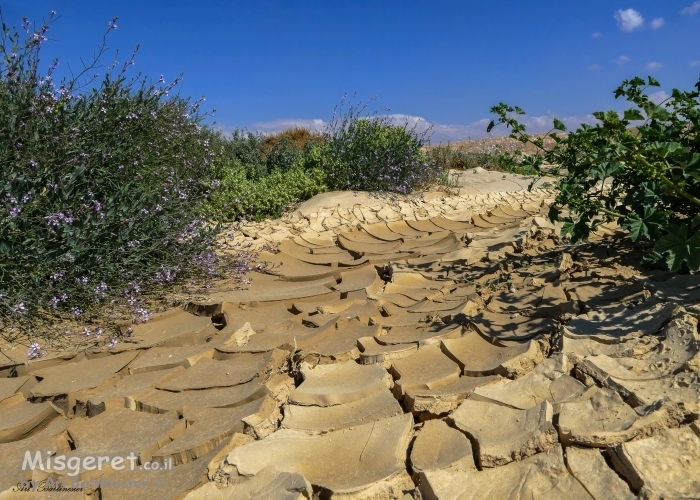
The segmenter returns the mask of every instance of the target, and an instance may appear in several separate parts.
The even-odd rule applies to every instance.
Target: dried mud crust
[[[237,498],[307,499],[634,498],[700,498],[700,358],[697,324],[700,278],[634,268],[638,257],[616,228],[603,226],[585,245],[568,245],[544,216],[553,193],[543,190],[436,199],[425,204],[319,208],[311,215],[260,225],[248,242],[268,246],[247,290],[230,289],[222,282],[206,298],[155,316],[114,348],[51,354],[35,361],[7,358],[0,365],[0,498],[11,498],[18,480],[68,479],[66,469],[21,470],[26,449],[81,459],[91,456],[138,456],[138,463],[172,464],[155,470],[81,470],[77,479],[100,478],[106,482],[143,481],[145,488],[119,489],[87,483],[85,491],[61,494],[68,498],[220,499]]]

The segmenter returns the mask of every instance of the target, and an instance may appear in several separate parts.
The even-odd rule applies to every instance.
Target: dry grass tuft
[[[286,139],[292,142],[299,151],[303,151],[307,144],[311,142],[316,142],[323,141],[324,137],[321,132],[312,130],[304,127],[296,126],[284,130],[273,135],[266,136],[263,142],[263,146],[266,152],[272,150],[279,141],[283,139]]]

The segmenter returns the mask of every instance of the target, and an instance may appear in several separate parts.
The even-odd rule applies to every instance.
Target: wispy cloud
[[[686,15],[693,15],[699,12],[700,12],[700,1],[695,1],[690,6],[686,7],[680,11],[681,14]]]
[[[588,69],[590,71],[597,71],[603,69],[602,66],[595,64],[588,66],[587,70]]]
[[[429,132],[432,142],[441,142],[465,140],[471,138],[479,138],[489,136],[486,132],[490,119],[485,118],[469,124],[443,124],[436,122],[430,122],[421,117],[417,116],[402,114],[392,114],[387,116],[391,123],[401,126],[407,125],[410,128],[415,128],[418,133]]]
[[[293,127],[301,127],[317,131],[321,131],[327,123],[321,119],[282,119],[267,121],[255,122],[247,126],[234,126],[227,124],[217,123],[216,129],[225,135],[231,135],[237,130],[246,130],[252,133],[274,134]]]
[[[508,135],[510,131],[503,126],[497,127],[490,134],[485,131],[492,118],[484,118],[468,124],[447,124],[436,122],[430,122],[422,117],[405,114],[390,114],[385,116],[390,123],[415,129],[419,133],[427,132],[432,143],[449,142],[454,142],[463,140]],[[320,131],[327,123],[320,119],[278,119],[269,121],[252,123],[247,129],[252,131],[273,134],[294,126],[301,126]],[[543,133],[552,129],[554,115],[548,116],[533,116],[519,117],[521,122],[526,125],[528,133]],[[591,115],[580,116],[558,117],[569,129],[575,129],[583,123],[594,124],[597,120]],[[233,127],[220,126],[221,131],[229,134],[233,132]]]
[[[631,32],[643,26],[644,20],[641,14],[632,8],[624,10],[620,9],[614,13],[614,17],[616,20],[620,29],[625,32]]]
[[[700,66],[700,60],[692,60],[694,61],[690,61],[689,65],[692,67],[695,67]]]
[[[665,23],[665,22],[664,18],[654,18],[650,24],[650,25],[653,30],[656,30],[662,27]]]
[[[654,103],[659,104],[664,101],[670,97],[665,91],[661,90],[648,95],[650,100]]]
[[[409,126],[415,126],[418,133],[430,129],[432,142],[434,143],[482,138],[490,136],[501,136],[509,134],[509,130],[502,126],[495,128],[490,135],[485,131],[491,119],[485,118],[469,124],[443,124],[436,122],[429,122],[421,117],[400,114],[388,115],[392,122],[398,125],[403,125],[408,122]],[[527,128],[527,133],[542,133],[551,130],[555,116],[535,116],[525,117],[520,120]],[[597,120],[591,115],[580,116],[558,117],[569,129],[576,129],[583,123],[594,124]]]
[[[663,66],[664,65],[659,62],[654,61],[647,63],[646,67],[648,70],[652,70],[652,71],[661,69]]]
[[[594,38],[600,38],[602,35],[603,34],[599,32],[595,32],[590,35]]]
[[[319,131],[327,124],[321,119],[279,119],[275,120],[262,122],[254,122],[251,126],[252,129],[258,132],[268,133],[272,134],[294,127],[301,127]]]
[[[629,57],[625,55],[622,55],[616,59],[615,60],[616,64],[621,65],[625,64],[631,61],[630,57]]]

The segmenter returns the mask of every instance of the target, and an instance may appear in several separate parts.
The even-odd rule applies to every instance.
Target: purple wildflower
[[[39,358],[45,355],[47,353],[41,349],[40,345],[36,342],[35,342],[30,345],[30,346],[26,354],[27,357],[31,360]]]
[[[70,213],[66,214],[61,212],[44,217],[48,226],[53,226],[55,227],[60,226],[61,223],[69,224],[73,223],[75,219]]]

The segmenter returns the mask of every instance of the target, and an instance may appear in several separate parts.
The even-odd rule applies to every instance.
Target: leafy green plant
[[[267,176],[256,179],[248,179],[246,175],[246,167],[238,160],[223,159],[224,165],[219,166],[220,185],[204,206],[205,213],[217,219],[226,221],[247,220],[261,220],[268,217],[280,217],[284,210],[297,203],[327,190],[325,183],[325,173],[319,169],[304,169],[299,161],[285,171],[278,169],[274,170]]]
[[[202,203],[212,186],[212,132],[199,124],[204,115],[199,112],[199,103],[170,95],[179,80],[165,86],[162,76],[158,84],[125,77],[133,57],[117,73],[113,64],[100,82],[88,76],[97,66],[106,46],[104,41],[93,63],[73,78],[54,85],[52,74],[58,64],[56,60],[45,75],[39,73],[39,52],[54,14],[38,31],[24,19],[25,37],[3,25],[0,54],[0,331],[31,332],[40,318],[79,317],[99,304],[110,301],[123,302],[131,307],[136,321],[147,320],[150,314],[143,306],[141,287],[157,288],[194,274],[211,272],[210,242],[218,229],[200,217]],[[105,35],[117,28],[114,17]]]
[[[308,163],[323,169],[327,174],[327,183],[331,189],[366,190],[376,190],[406,193],[435,181],[442,168],[427,156],[423,150],[424,146],[428,144],[427,131],[419,132],[407,122],[402,126],[392,124],[389,117],[375,114],[364,115],[367,105],[349,106],[346,112],[342,114],[342,102],[341,113],[333,118],[324,131],[325,140],[310,151]]]
[[[498,147],[493,147],[486,150],[477,151],[471,150],[466,150],[448,143],[435,146],[428,149],[427,154],[437,165],[443,169],[462,170],[468,170],[480,167],[488,170],[499,171],[514,173],[524,173],[524,170],[520,168],[521,156],[520,151],[508,151]]]
[[[229,137],[217,136],[215,143],[215,147],[218,156],[239,162],[245,169],[246,179],[257,179],[266,176],[268,172],[264,151],[265,138],[262,134],[256,133],[252,133],[246,130],[236,129]]]
[[[296,127],[268,136],[237,130],[229,137],[218,134],[214,142],[217,151],[215,175],[219,184],[205,205],[204,213],[228,221],[245,219],[260,220],[269,217],[279,217],[285,209],[328,189],[381,190],[405,193],[434,182],[450,184],[446,171],[422,150],[427,143],[426,133],[418,133],[413,127],[392,125],[389,118],[363,114],[366,107],[350,107],[347,113],[333,119],[323,132],[316,132]]]
[[[265,135],[261,133],[254,133],[241,129],[236,129],[229,137],[218,133],[213,146],[220,157],[228,161],[234,161],[245,168],[246,178],[250,180],[264,178],[276,170],[284,172],[298,164],[301,157],[316,143],[325,141],[323,135],[301,127],[293,127],[272,135]]]
[[[283,137],[275,142],[273,146],[267,154],[265,159],[268,174],[277,170],[284,172],[288,171],[298,163],[303,153],[292,140],[286,137]]]
[[[550,219],[564,221],[563,232],[575,240],[584,240],[602,223],[616,221],[628,230],[632,241],[647,241],[654,244],[646,258],[647,262],[664,262],[674,272],[686,265],[691,270],[700,269],[700,139],[697,134],[700,123],[700,79],[692,91],[673,90],[671,96],[659,104],[653,103],[645,92],[648,87],[659,87],[659,82],[650,76],[646,81],[637,77],[624,81],[615,91],[615,98],[625,98],[632,106],[621,114],[614,111],[598,112],[593,114],[601,123],[594,126],[583,124],[579,129],[564,136],[550,133],[567,130],[562,122],[556,119],[549,135],[554,142],[554,147],[545,148],[543,138],[532,138],[512,114],[525,114],[522,109],[501,103],[491,110],[499,117],[489,125],[489,131],[497,124],[505,124],[512,132],[511,136],[539,148],[540,153],[524,160],[524,166],[537,177],[546,174],[542,167],[545,163],[556,166],[566,175],[559,181],[555,205],[550,209]],[[572,215],[563,217],[561,207],[567,207]]]

